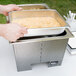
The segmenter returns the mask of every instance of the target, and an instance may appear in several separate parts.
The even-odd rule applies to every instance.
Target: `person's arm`
[[[10,42],[14,42],[15,41],[19,38],[25,36],[23,35],[27,33],[27,28],[19,25],[17,24],[13,24],[15,23],[11,24],[0,24],[0,36],[1,36],[10,41]]]
[[[3,23],[2,26],[0,23],[0,36],[3,36],[3,32],[2,32],[4,29]]]
[[[14,4],[10,4],[8,5],[0,5],[0,14],[2,14],[6,16],[8,16],[8,12],[14,11],[18,11],[23,9]]]
[[[18,24],[12,23],[8,23],[10,24],[0,24],[0,36],[1,36],[8,40],[12,42],[16,41],[17,39],[24,36],[24,34],[28,33],[27,32],[27,28],[25,27],[23,27]],[[8,12],[21,10],[23,9],[14,4],[10,4],[8,5],[0,5],[0,14],[2,14],[6,16],[8,16]]]

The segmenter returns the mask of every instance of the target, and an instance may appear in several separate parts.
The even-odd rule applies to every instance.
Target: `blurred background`
[[[4,5],[11,4],[29,4],[33,3],[31,4],[40,3],[45,3],[52,9],[56,9],[62,16],[67,14],[69,11],[70,10],[75,13],[76,13],[76,0],[0,0],[0,4]],[[0,25],[2,23],[6,23],[6,19],[5,16],[1,15],[0,16]]]

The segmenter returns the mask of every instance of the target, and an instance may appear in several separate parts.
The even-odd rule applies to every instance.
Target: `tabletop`
[[[63,60],[63,61],[61,66],[57,66],[48,68],[46,64],[43,64],[35,65],[31,68],[33,69],[28,71],[17,72],[16,64],[15,61],[14,52],[12,48],[12,44],[11,46],[8,41],[1,37],[0,38],[0,76],[76,76],[76,55],[70,55],[68,51],[66,50]]]

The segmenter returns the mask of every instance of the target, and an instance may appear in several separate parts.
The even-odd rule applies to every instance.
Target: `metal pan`
[[[69,27],[69,26],[61,16],[56,10],[52,9],[47,9],[49,10],[44,9],[40,10],[28,10],[18,11],[14,11],[9,13],[9,20],[11,23],[14,18],[14,20],[20,18],[33,17],[48,17],[46,16],[51,17],[52,17],[56,19],[59,23],[60,24],[62,25],[60,27],[56,27],[44,28],[29,28],[28,30],[28,34],[23,35],[26,37],[27,36],[34,36],[47,35],[54,35],[59,34],[63,32],[64,32],[65,28]]]
[[[33,10],[46,9],[50,9],[47,4],[43,3],[41,4],[24,4],[16,5],[22,8],[24,10]],[[6,15],[7,23],[9,23],[10,19],[8,15],[7,17]]]
[[[23,4],[17,5],[20,7],[24,10],[31,10],[44,9],[50,9],[47,4],[43,3],[44,4]]]

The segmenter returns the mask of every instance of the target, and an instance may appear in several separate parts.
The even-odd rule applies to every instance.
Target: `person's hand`
[[[18,11],[23,9],[14,4],[10,4],[8,5],[0,5],[0,14],[2,14],[6,16],[8,16],[8,12],[14,11]]]
[[[1,33],[2,37],[3,37],[11,42],[15,42],[18,38],[25,36],[23,35],[27,33],[27,28],[19,25],[19,24],[12,23],[14,24],[4,24],[4,27],[2,24],[3,27]]]

